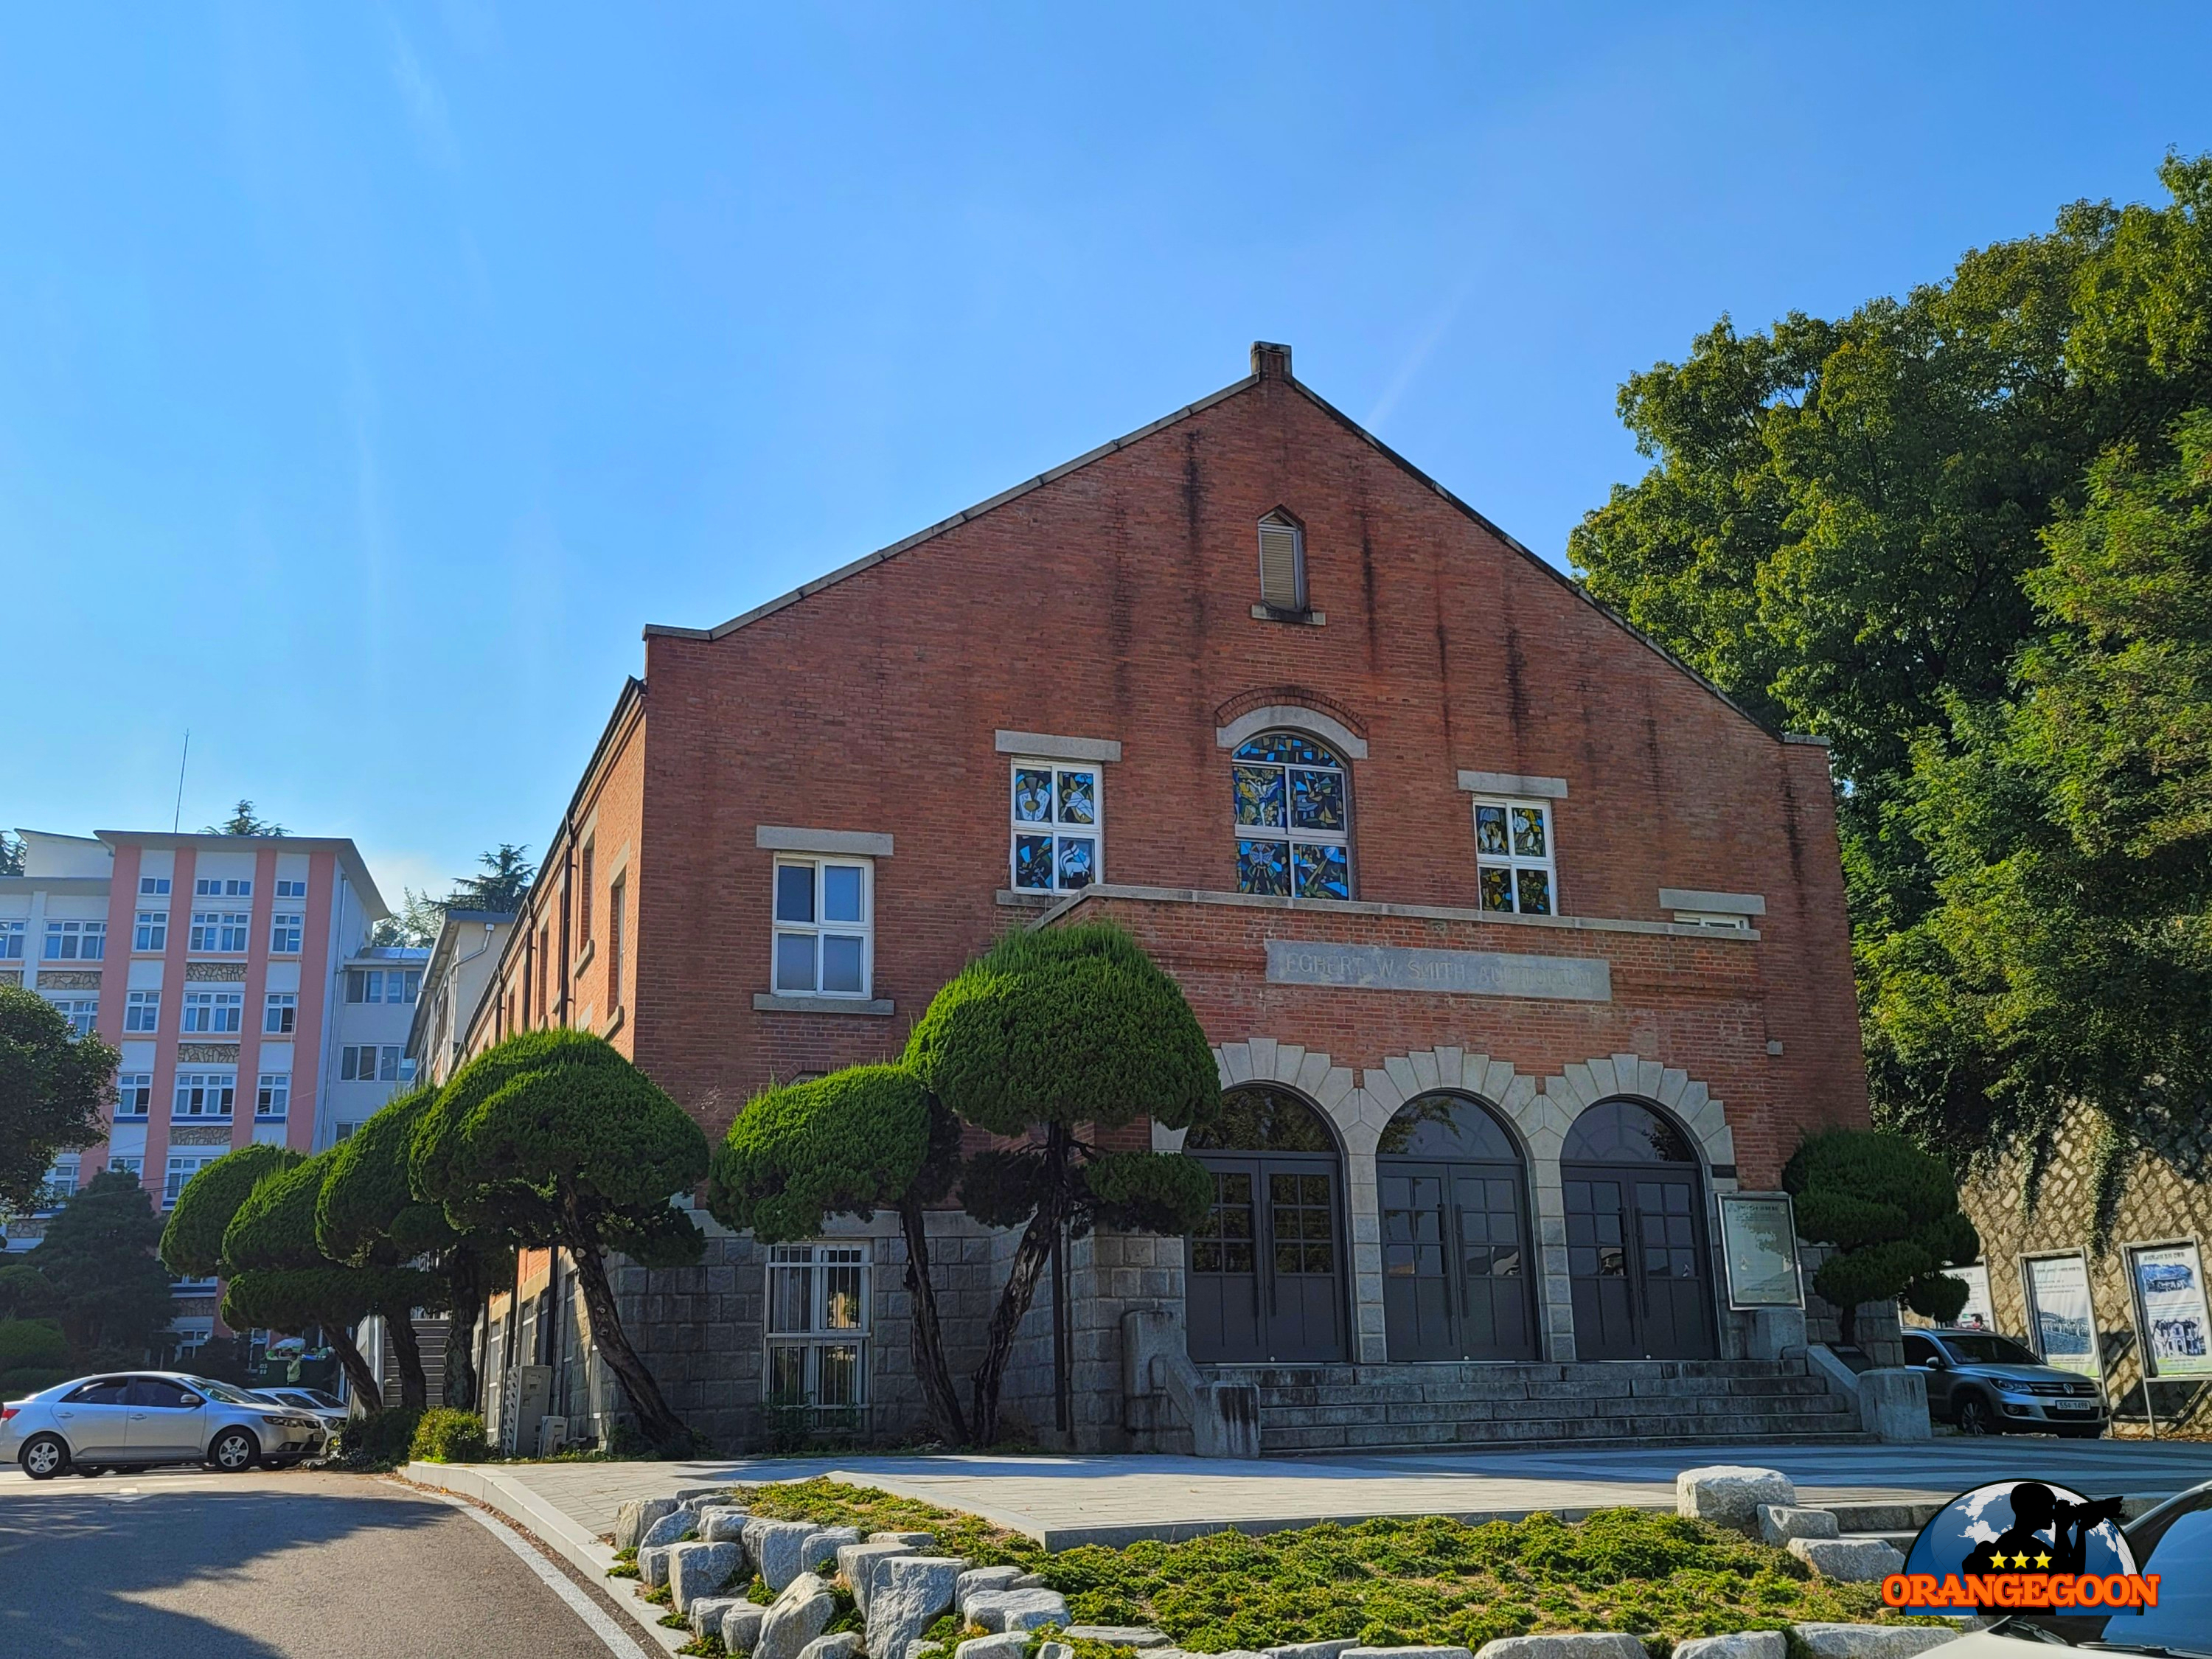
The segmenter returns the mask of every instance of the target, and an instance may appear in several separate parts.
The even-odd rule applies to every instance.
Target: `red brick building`
[[[605,1031],[717,1134],[763,1083],[893,1055],[933,992],[1001,929],[1102,915],[1127,926],[1185,986],[1242,1104],[1204,1148],[1223,1197],[1208,1233],[1189,1243],[1101,1240],[1080,1264],[1078,1362],[1106,1399],[1079,1440],[1145,1444],[1144,1415],[1114,1381],[1120,1316],[1141,1305],[1184,1317],[1194,1358],[1229,1367],[1756,1359],[1775,1339],[1729,1303],[1716,1254],[1717,1194],[1771,1188],[1807,1131],[1867,1116],[1826,751],[1763,726],[1292,378],[1288,349],[1260,345],[1251,376],[1126,437],[715,628],[648,627],[643,681],[630,682],[575,794],[473,1036],[562,1020]],[[769,1276],[847,1259],[763,1264],[746,1240],[645,1297],[653,1325],[768,1333],[658,1343],[698,1410],[726,1426],[765,1395],[893,1404],[903,1362],[890,1237],[878,1230],[871,1343],[781,1352]],[[999,1243],[976,1240],[980,1298]]]

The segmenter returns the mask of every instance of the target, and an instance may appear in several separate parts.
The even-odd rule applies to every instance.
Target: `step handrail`
[[[1189,1358],[1181,1322],[1169,1310],[1129,1310],[1123,1317],[1124,1390],[1127,1398],[1152,1397],[1164,1393],[1192,1428],[1194,1453],[1200,1457],[1257,1459],[1261,1455],[1259,1392],[1255,1384],[1221,1381],[1204,1376]]]

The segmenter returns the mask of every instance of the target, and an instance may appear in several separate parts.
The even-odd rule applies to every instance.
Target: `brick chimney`
[[[1255,341],[1251,346],[1251,362],[1253,372],[1262,379],[1291,380],[1291,348],[1286,344]]]

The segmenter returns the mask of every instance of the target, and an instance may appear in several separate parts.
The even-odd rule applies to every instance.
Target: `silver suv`
[[[1939,1328],[1904,1333],[1905,1360],[1925,1375],[1931,1418],[1953,1421],[1964,1434],[1978,1435],[2009,1431],[2044,1432],[2074,1437],[2098,1437],[2106,1431],[2110,1414],[2100,1385],[2090,1377],[2047,1364],[2019,1341],[1991,1332]]]
[[[324,1435],[315,1417],[215,1381],[182,1373],[136,1372],[76,1379],[0,1407],[0,1457],[16,1462],[33,1480],[47,1480],[70,1470],[91,1476],[112,1469],[175,1462],[201,1462],[226,1472],[242,1472],[258,1464],[277,1468],[298,1462],[318,1449]]]

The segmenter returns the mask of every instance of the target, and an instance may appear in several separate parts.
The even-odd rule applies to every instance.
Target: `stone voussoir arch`
[[[1561,1139],[1582,1111],[1602,1100],[1620,1097],[1641,1099],[1660,1105],[1691,1131],[1712,1177],[1716,1169],[1733,1170],[1736,1154],[1723,1103],[1686,1072],[1632,1054],[1617,1054],[1567,1065],[1560,1073],[1543,1079],[1543,1092]],[[1727,1176],[1714,1176],[1716,1185],[1733,1185]]]

